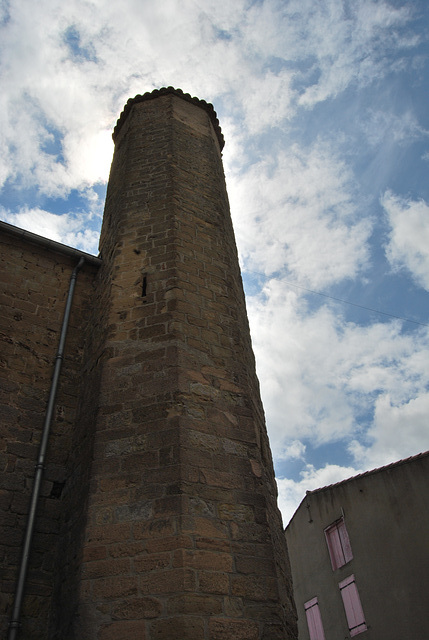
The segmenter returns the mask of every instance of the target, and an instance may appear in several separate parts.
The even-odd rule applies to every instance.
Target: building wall
[[[348,626],[338,585],[343,580],[354,573],[368,630],[360,634],[366,638],[376,640],[413,640],[427,636],[427,612],[429,608],[429,499],[428,488],[429,454],[422,455],[317,491],[308,493],[286,529],[286,536],[290,555],[300,640],[309,640],[309,635],[304,609],[304,603],[317,596],[326,639],[341,639],[350,637]],[[343,515],[346,524],[354,559],[333,572],[323,530]]]
[[[79,608],[75,626],[78,637],[105,640],[115,637],[193,638],[284,638],[293,633],[294,618],[287,563],[287,554],[277,507],[274,475],[257,382],[235,244],[226,193],[218,137],[207,109],[169,93],[133,104],[116,137],[100,245],[103,262],[97,312],[108,329],[103,337],[101,381]]]
[[[0,238],[0,343],[0,413],[1,433],[0,456],[0,561],[2,568],[0,619],[1,638],[5,636],[17,575],[34,472],[49,393],[70,277],[78,259],[9,234],[3,228]],[[85,342],[85,331],[96,267],[87,263],[82,269],[77,281],[52,429],[28,575],[23,611],[25,638],[44,638],[49,624],[52,597],[62,529],[65,521],[69,488],[73,471],[74,431],[78,409]]]
[[[115,131],[115,151],[109,182],[100,246],[102,264],[99,270],[88,269],[79,280],[68,349],[70,353],[58,406],[68,408],[62,421],[57,417],[51,451],[63,457],[59,483],[64,483],[55,523],[43,561],[51,565],[44,586],[46,614],[29,610],[29,590],[23,620],[26,638],[66,640],[117,640],[127,637],[140,640],[240,640],[277,640],[297,637],[286,544],[278,511],[275,479],[256,374],[221,158],[222,137],[212,106],[169,89],[130,101]],[[52,285],[51,307],[60,308],[68,284],[65,268],[54,261],[48,266],[54,277],[40,299],[40,310],[46,308],[45,296]],[[41,384],[35,362],[21,358],[22,366],[32,373],[28,388]],[[25,436],[36,442],[42,421],[34,417]],[[23,299],[41,276],[36,265],[31,271]],[[18,415],[12,414],[5,447],[9,448]],[[38,334],[24,332],[32,350]],[[18,495],[24,483],[11,474]],[[47,325],[57,334],[61,317]],[[39,331],[48,331],[44,314]],[[30,450],[28,460],[36,458],[36,450]],[[7,330],[15,336],[14,323]],[[8,518],[13,511],[7,501]]]

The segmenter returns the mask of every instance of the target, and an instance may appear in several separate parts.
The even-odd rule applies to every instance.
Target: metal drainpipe
[[[32,490],[31,500],[22,552],[21,560],[12,613],[9,624],[8,640],[15,640],[20,627],[20,615],[27,572],[32,538],[34,529],[37,506],[41,488],[42,478],[45,467],[45,461],[51,423],[61,367],[73,296],[78,273],[86,259],[82,256],[71,274],[69,288],[54,369],[42,433]]]

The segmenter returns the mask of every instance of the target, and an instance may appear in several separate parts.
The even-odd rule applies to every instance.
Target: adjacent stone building
[[[366,640],[422,640],[428,636],[429,586],[429,452],[350,478],[342,482],[307,493],[286,529],[298,618],[299,640],[338,640],[358,636]]]
[[[223,138],[213,106],[169,87],[129,100],[114,131],[115,146],[100,242],[99,259],[6,225],[1,224],[1,272],[0,357],[2,434],[0,504],[0,559],[4,570],[0,608],[3,636],[10,619],[34,470],[71,274],[77,277],[31,551],[18,635],[27,640],[222,640],[285,640],[297,637],[288,556],[276,499],[276,486],[256,374],[221,159]]]

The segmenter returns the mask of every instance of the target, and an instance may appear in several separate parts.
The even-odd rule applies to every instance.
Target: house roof
[[[40,246],[47,250],[77,258],[78,259],[82,257],[84,258],[86,262],[98,267],[100,266],[102,262],[101,258],[58,242],[23,229],[0,220],[0,233],[4,233],[21,239],[26,242]]]
[[[360,478],[368,476],[409,463],[429,455],[429,450],[418,454],[378,468],[361,473],[333,484],[322,487],[311,491],[307,491],[305,495],[310,495],[314,494],[337,487]]]
[[[314,490],[307,490],[305,496],[295,511],[286,528],[287,529],[293,520],[296,514],[308,496],[316,495],[325,491],[331,490],[362,478],[399,467],[399,466],[411,463],[429,456],[429,450],[415,455],[389,464],[384,466],[369,470],[335,483],[318,488]]]

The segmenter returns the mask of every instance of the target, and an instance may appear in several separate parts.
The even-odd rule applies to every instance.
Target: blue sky
[[[128,97],[170,84],[214,104],[225,136],[224,166],[246,292],[254,349],[278,481],[280,506],[286,524],[306,491],[429,449],[429,332],[428,303],[429,275],[429,60],[429,6],[425,0],[236,0],[227,3],[216,0],[124,0],[115,3],[108,0],[0,0],[0,219],[95,254],[112,151],[111,131]]]

